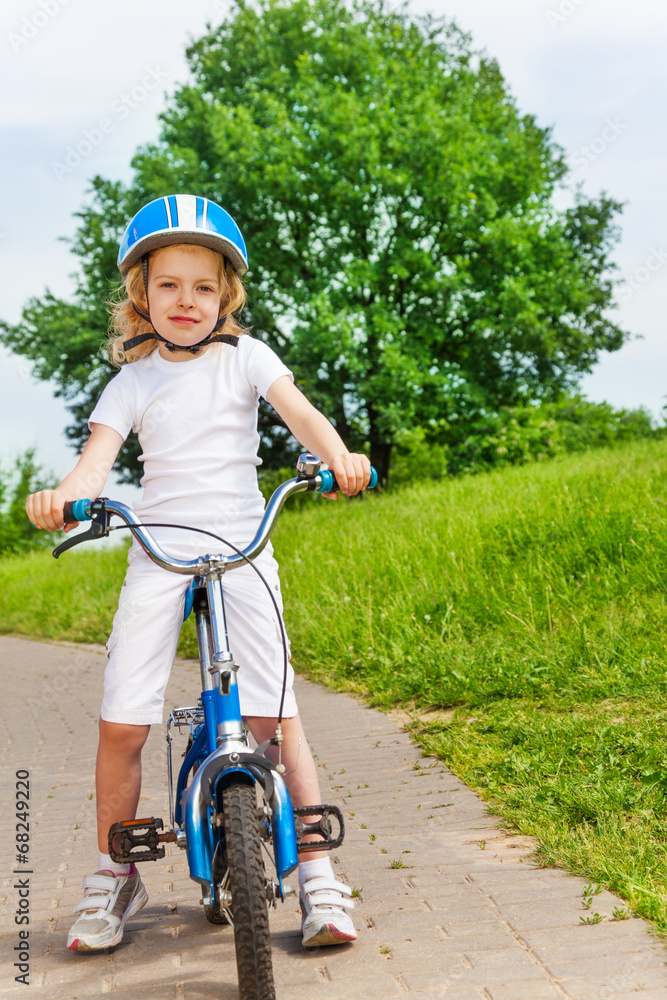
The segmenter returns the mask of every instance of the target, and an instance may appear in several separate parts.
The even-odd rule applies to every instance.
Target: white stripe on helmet
[[[180,194],[175,196],[178,215],[178,228],[189,232],[196,231],[197,227],[197,220],[196,197],[192,195],[184,195]]]

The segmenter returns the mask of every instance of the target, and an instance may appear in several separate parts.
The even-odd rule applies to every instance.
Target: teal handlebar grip
[[[91,504],[91,499],[80,499],[75,501],[67,501],[64,505],[64,523],[67,524],[78,522],[92,520],[89,509]]]
[[[321,485],[317,488],[317,492],[324,493],[333,492],[339,489],[333,473],[329,470],[324,470],[319,473],[321,480]],[[371,466],[371,475],[368,488],[374,488],[378,482],[378,474],[375,468]]]

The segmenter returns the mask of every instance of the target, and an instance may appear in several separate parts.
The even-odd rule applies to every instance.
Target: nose
[[[189,287],[182,285],[179,290],[179,306],[183,308],[193,308],[195,304],[195,299],[193,291]]]

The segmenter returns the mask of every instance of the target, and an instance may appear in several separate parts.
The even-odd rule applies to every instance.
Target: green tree
[[[570,396],[566,396],[544,408],[556,422],[564,450],[569,452],[580,451],[658,436],[664,436],[664,425],[659,427],[649,411],[643,407],[630,410],[624,409],[615,410],[608,402],[595,403],[577,394]]]
[[[45,473],[34,461],[34,451],[30,450],[15,460],[13,470],[0,469],[0,555],[27,551],[31,549],[54,546],[54,534],[38,530],[26,519],[25,502],[28,494],[46,488],[52,488],[55,484],[53,477]]]
[[[114,248],[125,218],[149,198],[175,191],[198,191],[222,202],[241,223],[250,251],[248,323],[289,362],[314,402],[329,415],[351,447],[370,445],[371,458],[386,481],[394,442],[413,427],[432,436],[465,439],[481,413],[559,394],[592,367],[600,351],[619,349],[626,336],[606,315],[613,293],[609,255],[617,234],[614,220],[621,206],[610,198],[583,199],[564,212],[553,208],[554,189],[567,175],[563,154],[533,116],[520,113],[494,60],[474,54],[469,39],[450,23],[390,9],[382,0],[239,0],[227,19],[188,48],[191,79],[168,99],[158,143],[141,148],[133,160],[135,175],[129,188],[97,178],[72,247],[83,265],[75,306],[47,297],[28,303],[22,323],[7,334],[14,349],[38,360],[39,372],[56,380],[77,418],[71,436],[80,438],[84,415],[110,372],[97,353],[105,319],[101,301],[115,281]],[[286,464],[290,437],[265,408],[260,426],[276,465]]]

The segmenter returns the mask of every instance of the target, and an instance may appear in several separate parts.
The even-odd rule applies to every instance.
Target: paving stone
[[[535,967],[534,959],[517,942],[513,948],[505,941],[505,947],[485,950],[478,949],[466,950],[463,954],[464,959],[468,961],[474,969],[482,969],[509,966],[515,968],[522,965]]]
[[[581,924],[580,917],[585,914],[575,900],[554,900],[540,904],[536,903],[531,905],[521,904],[513,904],[502,907],[502,912],[512,928],[520,933],[531,929],[558,928]]]
[[[533,947],[533,952],[545,966],[552,968],[560,962],[578,962],[589,958],[594,959],[605,959],[611,956],[616,957],[627,952],[631,954],[643,954],[648,944],[645,934],[638,934],[576,941],[545,947]],[[664,945],[656,941],[654,948],[663,961],[666,957]]]
[[[636,1000],[667,1000],[667,987],[651,989],[645,989],[640,986],[636,986],[622,992],[612,992],[605,988],[599,995],[602,1000],[632,1000],[633,997]]]
[[[487,997],[474,987],[463,987],[455,983],[442,978],[433,976],[427,973],[416,975],[411,975],[408,982],[402,978],[404,996],[407,989],[407,996],[427,996],[434,1000],[480,1000]]]
[[[443,923],[448,927],[454,927],[458,924],[468,924],[472,922],[485,921],[494,915],[493,910],[486,901],[473,899],[464,902],[460,901],[453,903],[448,897],[426,896],[424,901],[432,911],[439,922]]]
[[[535,880],[542,881],[546,884],[549,879],[563,879],[574,878],[577,882],[584,881],[568,875],[559,869],[547,868],[541,868],[525,861],[518,870],[519,877]],[[502,868],[492,873],[484,874],[470,874],[469,881],[481,885],[487,885],[508,882],[513,885],[515,881],[515,876]]]
[[[344,984],[319,980],[315,991],[312,984],[308,986],[299,986],[276,990],[277,1000],[325,1000],[330,997],[334,1000],[340,1000],[341,995],[358,998],[372,997],[376,1000],[395,1000],[404,993],[400,986],[392,976],[388,975],[377,979],[358,979],[347,984],[346,993],[340,994]],[[480,1000],[478,995],[474,1000]]]
[[[557,985],[546,981],[527,984],[521,981],[510,981],[503,984],[496,984],[485,988],[485,995],[492,1000],[550,1000],[554,998],[561,1000],[565,997],[572,997],[572,994],[565,994]]]
[[[502,888],[486,886],[483,891],[495,905],[502,906],[515,904],[522,905],[529,903],[558,899],[577,899],[581,908],[582,915],[586,915],[582,903],[582,897],[583,885],[577,884],[577,880],[553,880],[545,885],[538,882],[524,883],[517,886],[507,886],[504,882]],[[608,893],[603,899],[594,898],[591,908],[593,912],[603,905],[608,905],[612,901],[607,899]],[[612,897],[615,906],[616,898]]]
[[[660,969],[646,969],[632,973],[610,974],[599,973],[588,977],[568,979],[564,985],[568,993],[580,1000],[587,1000],[591,998],[606,1000],[608,996],[620,995],[630,1000],[636,992],[639,1000],[643,1000],[646,991],[652,988],[660,988],[665,989],[667,985],[667,967]]]
[[[546,964],[547,971],[555,979],[565,982],[570,979],[588,978],[596,976],[605,977],[629,974],[638,975],[640,980],[645,971],[658,969],[662,974],[662,984],[667,985],[667,968],[665,968],[665,947],[657,946],[651,949],[646,949],[620,954],[599,957],[581,958],[567,962],[553,962]]]
[[[647,928],[643,921],[634,918],[626,921],[603,921],[595,925],[586,925],[579,922],[564,928],[534,928],[523,930],[521,936],[528,946],[537,952],[541,949],[551,947],[555,945],[580,944],[602,940],[611,940],[615,942],[616,952],[626,950],[626,943],[630,950],[640,950],[644,946],[656,943],[656,939]]]

